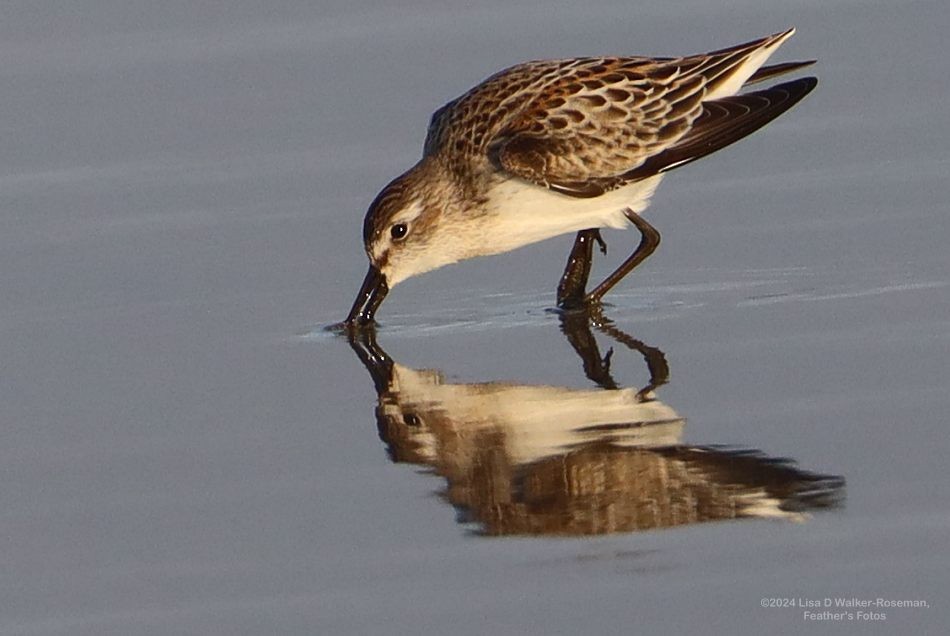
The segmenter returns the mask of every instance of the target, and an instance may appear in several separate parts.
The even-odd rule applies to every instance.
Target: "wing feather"
[[[746,86],[768,80],[811,65],[815,63],[815,59],[814,60],[801,61],[781,63],[762,67],[757,70],[745,83]]]
[[[792,107],[817,86],[817,78],[806,77],[762,90],[703,103],[703,114],[695,120],[689,132],[664,151],[647,159],[644,163],[620,178],[624,182],[640,180],[689,163],[729,145],[754,132]]]
[[[723,147],[719,140],[742,138],[785,110],[758,105],[763,98],[768,101],[772,95],[709,106],[720,101],[708,98],[747,81],[757,81],[797,68],[796,63],[766,67],[758,78],[754,73],[772,51],[792,33],[789,31],[717,52],[683,58],[595,58],[566,61],[560,69],[550,74],[550,81],[492,134],[484,151],[491,162],[513,176],[577,197],[594,197],[635,178],[662,171],[712,152],[700,152],[705,137],[695,129],[699,121],[716,122],[716,128],[703,124],[702,129],[716,132],[715,148]],[[741,114],[747,109],[760,113],[759,118]],[[661,155],[676,161],[658,162],[653,159]],[[738,122],[734,128],[727,123],[734,119]]]

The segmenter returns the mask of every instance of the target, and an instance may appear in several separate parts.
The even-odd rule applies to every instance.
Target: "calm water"
[[[635,9],[628,3],[429,3],[362,3],[233,3],[227,13],[213,3],[5,3],[0,10],[0,295],[0,432],[0,634],[682,633],[943,632],[948,617],[950,474],[946,471],[950,292],[948,273],[946,67],[940,64],[950,9],[942,2],[873,7],[866,3],[680,2]],[[648,215],[665,238],[660,251],[622,285],[596,325],[577,324],[548,311],[570,237],[431,273],[398,286],[381,310],[379,332],[353,343],[320,330],[346,313],[366,267],[359,240],[363,211],[381,186],[418,158],[429,112],[497,69],[529,58],[617,52],[667,54],[705,51],[790,27],[800,29],[779,59],[817,58],[821,85],[805,102],[752,138],[666,178]],[[762,608],[762,598],[818,602],[839,597],[928,601],[930,608],[869,608],[885,620],[807,621],[802,607]],[[608,268],[633,246],[635,235],[610,232]]]

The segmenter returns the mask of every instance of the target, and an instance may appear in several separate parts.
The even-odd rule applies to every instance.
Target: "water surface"
[[[9,2],[0,11],[3,86],[0,96],[0,278],[2,467],[0,634],[626,633],[824,631],[798,607],[762,608],[761,599],[926,599],[931,608],[885,608],[886,621],[837,621],[836,632],[941,633],[946,621],[950,479],[945,468],[950,299],[948,272],[946,71],[939,63],[948,11],[943,3],[669,3],[636,8],[626,3],[373,4],[332,3],[150,5],[87,0],[63,9]],[[550,308],[569,237],[431,273],[400,285],[382,307],[374,349],[320,331],[347,311],[366,265],[359,241],[362,213],[383,184],[418,159],[429,113],[490,73],[522,59],[610,52],[672,54],[710,50],[792,26],[800,31],[782,50],[783,59],[818,58],[819,89],[756,136],[666,178],[648,215],[665,239],[659,251],[609,297],[605,323],[569,330]],[[606,270],[635,244],[632,234],[609,232]],[[393,367],[371,374],[361,352],[383,352]]]

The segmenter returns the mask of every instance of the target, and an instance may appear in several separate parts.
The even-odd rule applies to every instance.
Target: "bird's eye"
[[[391,227],[391,235],[394,240],[399,240],[403,238],[407,235],[408,231],[408,226],[404,223],[397,223]]]

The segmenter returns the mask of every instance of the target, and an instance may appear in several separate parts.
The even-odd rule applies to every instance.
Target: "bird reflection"
[[[424,465],[448,482],[443,495],[457,510],[460,523],[475,524],[475,532],[487,535],[586,535],[659,529],[717,520],[748,518],[805,519],[809,510],[837,505],[844,495],[843,478],[802,471],[790,459],[769,457],[758,451],[683,444],[685,419],[656,396],[656,391],[669,380],[669,368],[662,352],[627,335],[600,314],[579,313],[562,315],[560,328],[582,361],[584,373],[598,387],[587,389],[503,382],[455,383],[446,381],[442,371],[409,368],[394,362],[378,344],[373,328],[349,332],[349,342],[373,378],[378,396],[376,416],[379,433],[393,461]],[[602,356],[593,329],[644,359],[651,379],[643,388],[620,388],[610,373],[612,349]]]

